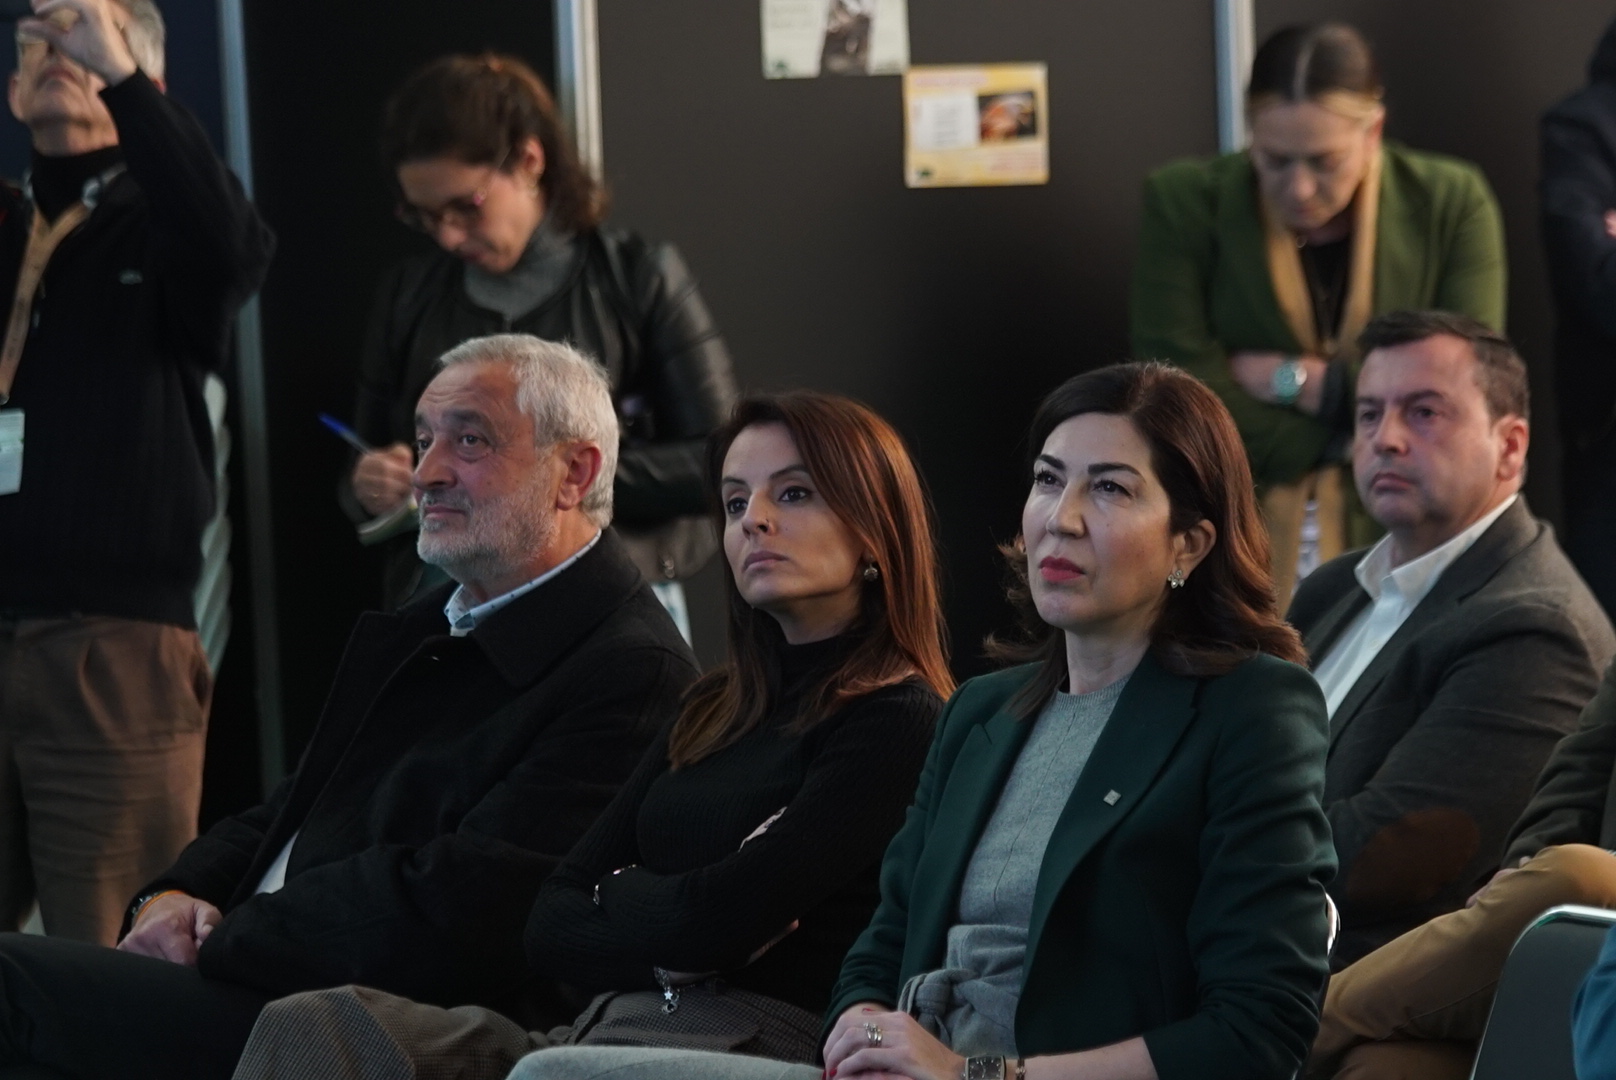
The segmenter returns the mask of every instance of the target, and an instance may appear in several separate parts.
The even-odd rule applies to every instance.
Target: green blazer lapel
[[[1060,817],[1046,849],[1034,895],[1026,956],[1030,970],[1048,914],[1070,876],[1095,847],[1143,798],[1194,717],[1197,680],[1170,674],[1148,652],[1125,688]]]
[[[903,968],[906,974],[935,967],[942,957],[948,929],[956,922],[959,895],[965,871],[1032,727],[1033,720],[1018,721],[1001,708],[969,732],[954,759],[945,785],[937,802],[924,850],[916,866]]]
[[[1215,230],[1219,247],[1217,272],[1225,274],[1245,298],[1245,307],[1253,323],[1244,327],[1223,327],[1230,339],[1224,343],[1231,352],[1250,343],[1265,342],[1285,342],[1289,351],[1299,351],[1300,347],[1279,305],[1268,270],[1266,242],[1257,197],[1255,175],[1246,155],[1242,153],[1223,174],[1219,188]]]

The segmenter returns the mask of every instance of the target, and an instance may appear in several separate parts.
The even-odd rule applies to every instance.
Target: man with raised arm
[[[193,598],[202,563],[201,534],[214,513],[214,448],[203,383],[226,361],[235,313],[264,278],[273,246],[271,235],[193,116],[164,94],[164,22],[151,0],[33,0],[35,16],[17,24],[18,66],[8,88],[11,111],[29,130],[34,154],[21,190],[0,186],[0,293],[10,314],[0,338],[0,749],[0,927],[14,930],[36,899],[48,934],[112,944],[130,892],[169,863],[196,833],[212,675],[196,631]]]

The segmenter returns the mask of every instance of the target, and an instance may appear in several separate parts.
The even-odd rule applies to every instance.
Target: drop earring
[[[862,576],[865,582],[872,583],[880,579],[880,572],[879,567],[872,563],[864,569]]]
[[[1167,579],[1167,583],[1171,589],[1176,590],[1182,588],[1187,581],[1183,572],[1180,568],[1175,567]]]

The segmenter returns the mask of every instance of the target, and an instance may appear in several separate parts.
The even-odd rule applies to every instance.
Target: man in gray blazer
[[[1523,363],[1508,341],[1474,320],[1454,314],[1401,312],[1373,320],[1359,340],[1365,357],[1357,388],[1353,462],[1358,495],[1388,535],[1372,548],[1333,560],[1302,582],[1289,617],[1303,634],[1332,716],[1325,800],[1342,869],[1331,889],[1344,923],[1333,959],[1338,968],[1436,916],[1455,910],[1498,864],[1506,835],[1531,794],[1534,780],[1557,741],[1572,729],[1616,649],[1611,624],[1544,524],[1534,519],[1520,494],[1529,437],[1527,381]]]

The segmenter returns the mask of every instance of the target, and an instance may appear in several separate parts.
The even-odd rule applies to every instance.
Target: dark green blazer
[[[1143,1034],[1161,1080],[1289,1080],[1311,1045],[1327,970],[1325,888],[1336,866],[1321,801],[1328,730],[1323,697],[1306,669],[1261,655],[1220,678],[1175,677],[1148,656],[1133,674],[1058,821],[1037,884],[1016,1027],[1018,1052],[1030,1057],[1093,1048]],[[828,1016],[863,1000],[892,1004],[909,977],[941,966],[966,867],[1031,727],[1003,710],[1034,669],[1021,667],[968,681],[948,702],[906,821],[883,859],[881,905],[845,961]]]
[[[1332,422],[1250,397],[1232,378],[1225,359],[1241,349],[1297,353],[1302,349],[1278,305],[1269,273],[1255,177],[1248,155],[1242,152],[1204,160],[1185,160],[1165,166],[1147,178],[1130,307],[1132,346],[1136,359],[1164,359],[1185,367],[1217,391],[1236,419],[1258,484],[1292,482],[1317,467],[1337,432]],[[1506,266],[1501,212],[1482,172],[1469,163],[1388,143],[1385,148],[1375,254],[1373,313],[1405,309],[1444,309],[1467,314],[1500,329],[1505,317]]]

